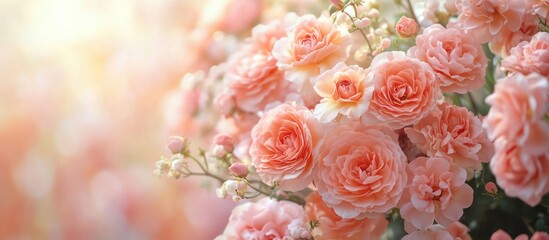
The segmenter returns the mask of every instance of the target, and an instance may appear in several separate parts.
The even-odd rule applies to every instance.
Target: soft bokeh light
[[[152,174],[154,163],[161,154],[168,133],[163,116],[164,98],[177,87],[184,72],[202,69],[212,64],[203,61],[197,65],[197,59],[201,59],[202,49],[190,45],[204,3],[193,1],[73,0],[9,0],[0,2],[0,117],[0,224],[0,239],[211,239],[222,231],[234,202],[217,199],[213,190],[201,187],[206,179],[179,181],[159,178]]]

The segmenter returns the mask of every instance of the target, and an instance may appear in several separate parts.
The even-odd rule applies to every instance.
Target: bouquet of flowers
[[[232,212],[225,230],[217,239],[485,239],[509,239],[520,234],[516,239],[548,239],[549,197],[544,197],[549,191],[549,39],[547,20],[549,4],[546,0],[467,0],[427,1],[422,4],[398,0],[389,3],[370,0],[332,0],[329,8],[318,15],[287,13],[255,26],[242,41],[232,37],[234,50],[226,60],[204,72],[189,73],[183,79],[180,93],[193,100],[184,103],[188,118],[197,120],[192,126],[207,142],[201,144],[211,147],[194,149],[187,136],[171,136],[167,145],[172,155],[157,161],[155,173],[178,179],[193,176],[207,176],[218,181],[217,196],[241,202]]]

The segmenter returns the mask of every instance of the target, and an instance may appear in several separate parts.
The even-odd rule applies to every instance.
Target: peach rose
[[[424,153],[431,157],[446,157],[452,160],[456,164],[464,168],[473,168],[476,170],[482,170],[481,162],[488,162],[494,151],[493,146],[482,126],[482,122],[464,107],[460,107],[447,103],[443,103],[438,106],[439,111],[433,113],[428,115],[412,127],[408,127],[404,129],[410,140]]]
[[[400,214],[405,221],[405,229],[410,232],[416,229],[424,230],[428,228],[433,224],[433,220],[442,225],[447,226],[460,219],[463,213],[463,209],[468,207],[472,204],[473,198],[473,189],[465,183],[467,176],[467,172],[463,169],[444,158],[430,158],[420,157],[408,164],[408,174],[413,177],[408,179],[408,186],[401,200]]]
[[[402,16],[398,21],[396,24],[396,29],[399,35],[404,38],[409,38],[415,36],[419,30],[419,26],[417,22],[413,19],[409,18],[405,16]]]
[[[408,161],[409,162],[414,160],[418,157],[424,157],[428,156],[426,155],[419,149],[417,147],[413,142],[412,143],[404,130],[406,128],[403,128],[395,131],[398,135],[398,139],[400,147],[407,157]]]
[[[407,177],[406,170],[407,159],[398,144],[397,135],[386,127],[357,124],[353,126],[349,124],[339,126],[327,134],[316,150],[315,155],[316,159],[322,159],[318,163],[314,180],[315,185],[327,206],[334,209],[335,213],[343,218],[361,218],[373,213],[384,213],[395,207],[404,189]]]
[[[283,100],[292,87],[284,78],[284,73],[278,70],[275,59],[269,54],[254,48],[246,46],[230,60],[228,73],[225,76],[230,91],[238,108],[248,112],[255,112],[262,111],[270,103]]]
[[[358,119],[368,109],[368,101],[373,91],[373,87],[365,81],[366,75],[365,70],[356,65],[348,66],[344,63],[338,63],[333,69],[325,71],[314,80],[315,84],[314,89],[317,94],[322,97],[321,102],[314,108],[314,114],[320,122],[329,122],[336,118],[339,113],[353,119]]]
[[[305,15],[298,18],[296,22],[290,29],[287,36],[275,42],[272,54],[276,58],[278,67],[284,70],[286,79],[297,84],[301,90],[308,79],[321,73],[321,69],[330,69],[339,62],[343,61],[348,57],[351,40],[347,29],[334,24],[330,18],[324,16],[317,18],[312,15]]]
[[[530,41],[535,34],[539,32],[539,19],[532,15],[525,15],[522,23],[520,28],[516,31],[511,31],[508,29],[503,29],[499,35],[495,38],[490,40],[489,45],[490,50],[495,54],[500,56],[505,57],[509,55],[511,49],[520,43],[524,41]]]
[[[519,29],[525,14],[526,8],[524,0],[509,0],[505,1],[493,0],[456,0],[456,6],[461,13],[458,18],[459,23],[466,33],[472,36],[478,43],[485,43],[494,38],[504,29],[507,29],[514,32]]]
[[[277,181],[281,190],[296,191],[306,188],[312,182],[312,174],[315,163],[313,156],[313,149],[320,137],[320,132],[321,128],[310,110],[302,106],[291,104],[282,104],[272,109],[265,113],[257,124],[252,130],[252,144],[249,152],[252,159],[252,163],[262,180],[269,185],[274,185]]]
[[[247,41],[254,45],[256,47],[272,55],[272,51],[275,42],[282,38],[286,36],[288,30],[296,21],[298,17],[295,13],[289,13],[284,16],[284,18],[275,20],[267,24],[259,24],[255,26],[252,30],[252,36]]]
[[[507,143],[500,143],[496,148],[496,152],[490,163],[490,167],[496,179],[498,185],[505,191],[506,195],[513,197],[517,197],[531,206],[537,205],[545,194],[549,192],[549,177],[547,174],[549,171],[549,151],[538,155],[533,155],[525,154],[521,147],[515,144],[509,142]],[[545,145],[546,149],[549,145]]]
[[[502,67],[511,72],[518,72],[527,75],[535,72],[545,76],[545,77],[549,77],[549,33],[545,32],[540,32],[533,36],[530,42],[521,42],[515,47],[511,49],[511,54],[502,60]]]
[[[417,36],[416,41],[416,45],[408,50],[408,55],[417,58],[430,65],[437,76],[440,89],[444,92],[456,92],[462,94],[479,88],[483,86],[485,82],[485,71],[488,61],[480,44],[473,40],[471,36],[463,33],[460,29],[446,29],[437,23],[425,29],[421,35]]]
[[[306,225],[303,208],[299,205],[295,203],[286,201],[278,201],[267,198],[264,198],[255,203],[248,202],[234,208],[229,219],[229,221],[222,235],[218,236],[215,240],[229,240],[252,239],[291,239],[310,238],[310,234],[305,227]],[[300,233],[299,236],[295,236],[296,232]]]
[[[414,58],[409,58],[402,52],[383,52],[374,58],[371,66],[371,70],[367,76],[367,81],[372,81],[374,88],[368,111],[364,115],[363,119],[365,123],[376,123],[385,124],[392,128],[397,129],[416,123],[427,114],[435,107],[436,101],[440,96],[440,91],[437,85],[435,73],[428,65]]]
[[[453,240],[455,239],[443,226],[439,225],[434,225],[429,228],[430,229],[415,231],[403,237],[402,240]]]
[[[547,19],[548,16],[549,18],[549,1],[545,0],[526,0],[527,8],[529,13],[533,15],[537,15],[539,18],[543,19]]]
[[[352,218],[342,218],[335,213],[333,209],[326,206],[321,197],[317,192],[313,192],[306,197],[305,213],[306,213],[310,221],[318,221],[318,230],[313,230],[313,236],[316,240],[345,239],[351,240],[370,239],[379,239],[384,232],[388,225],[388,222],[383,214],[376,214],[360,220]]]
[[[483,126],[487,131],[489,137],[493,140],[503,139],[507,142],[513,142],[519,145],[525,153],[534,155],[546,152],[549,145],[549,125],[543,119],[548,110],[549,97],[547,93],[549,92],[549,80],[536,73],[525,76],[519,73],[515,73],[497,81],[494,92],[486,98],[486,102],[491,105],[491,109],[483,121]]]

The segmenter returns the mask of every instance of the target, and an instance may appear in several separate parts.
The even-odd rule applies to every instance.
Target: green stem
[[[361,28],[357,28],[358,30],[361,34],[365,40],[367,44],[370,51],[369,53],[370,57],[374,58],[373,57],[373,49],[369,40],[366,35]],[[344,11],[341,11],[345,14],[354,22],[353,19],[355,17],[353,17],[348,13]],[[355,16],[356,14],[356,8],[353,4],[353,7],[355,7]]]
[[[471,93],[469,92],[468,91],[467,95],[471,104],[471,106],[472,110],[475,115],[479,114],[478,109],[475,102],[473,97]]]
[[[184,175],[187,176],[206,176],[211,177],[219,181],[221,184],[225,182],[225,179],[224,179],[220,177],[215,175],[208,172],[200,173],[190,172],[187,174]]]

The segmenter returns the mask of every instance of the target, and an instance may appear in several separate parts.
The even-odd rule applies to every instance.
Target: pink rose
[[[547,174],[549,171],[549,151],[538,155],[533,155],[525,154],[521,147],[512,143],[502,143],[496,146],[496,152],[490,163],[490,167],[496,179],[498,185],[505,191],[506,195],[513,197],[517,197],[531,206],[537,205],[545,194],[549,192],[549,177]],[[549,145],[545,145],[546,149]]]
[[[248,202],[234,208],[230,217],[227,225],[222,235],[218,236],[215,240],[229,240],[252,239],[297,239],[302,236],[292,236],[297,229],[306,230],[306,225],[303,208],[299,205],[292,202],[284,201],[278,201],[266,198],[264,198],[256,203]],[[307,231],[300,231],[307,238]]]
[[[417,36],[416,41],[416,45],[408,50],[408,55],[417,58],[430,65],[437,76],[440,89],[444,92],[456,92],[462,94],[482,87],[485,82],[485,71],[487,64],[487,59],[481,45],[475,41],[470,35],[464,34],[461,30],[452,28],[446,29],[438,23],[425,29],[421,35]]]
[[[443,226],[439,225],[433,225],[428,229],[415,231],[403,237],[402,240],[453,240],[456,238],[450,234]]]
[[[503,29],[500,33],[496,38],[490,40],[489,45],[490,50],[495,54],[500,56],[505,57],[509,55],[511,49],[520,43],[524,41],[530,41],[535,34],[539,32],[538,20],[539,19],[532,15],[525,15],[522,23],[520,28],[516,31],[511,31],[508,29]]]
[[[368,109],[368,101],[373,91],[373,87],[365,81],[366,73],[364,69],[356,65],[346,66],[345,63],[339,63],[332,69],[325,71],[314,80],[314,91],[323,99],[316,106],[314,110],[315,117],[321,122],[329,122],[336,118],[340,114],[344,115],[352,119],[359,119],[363,113]]]
[[[373,213],[384,213],[395,207],[404,189],[407,177],[406,170],[407,159],[398,144],[397,135],[386,127],[357,124],[356,126],[342,125],[329,132],[317,149],[315,156],[319,160],[314,178],[314,183],[327,206],[334,209],[335,213],[343,218],[361,218]]]
[[[236,106],[241,109],[248,112],[255,112],[263,110],[270,103],[283,100],[288,92],[291,88],[290,83],[285,80],[283,72],[279,71],[276,65],[276,60],[268,53],[263,52],[259,49],[246,46],[230,60],[228,73],[224,76],[228,82],[229,88],[234,99]]]
[[[545,232],[535,232],[532,237],[531,240],[549,240],[549,234]]]
[[[503,230],[501,229],[499,229],[499,230],[493,233],[490,239],[491,240],[513,240],[511,236]],[[525,237],[522,235],[520,236],[516,237],[518,238],[520,238]],[[526,238],[527,239],[528,239],[527,235]]]
[[[417,22],[413,19],[409,18],[405,16],[402,16],[398,21],[396,24],[396,29],[399,35],[404,38],[409,38],[415,36],[419,30],[419,26]]]
[[[494,92],[486,98],[486,102],[492,106],[488,114],[484,119],[483,126],[487,131],[489,137],[493,140],[503,139],[507,142],[513,142],[519,145],[526,154],[540,154],[546,152],[549,145],[549,126],[543,119],[548,110],[549,97],[547,93],[549,92],[549,80],[536,73],[525,76],[519,73],[515,73],[497,81]]]
[[[507,233],[504,230],[500,229],[499,230],[493,233],[490,239],[491,240],[513,240],[513,238]],[[543,232],[535,232],[532,237],[531,240],[549,240],[549,236],[547,233]],[[528,240],[528,235],[526,234],[521,234],[514,239],[517,240]]]
[[[252,163],[262,180],[266,183],[272,185],[277,181],[281,190],[296,191],[306,188],[312,181],[312,174],[315,163],[315,158],[313,158],[313,149],[320,137],[320,132],[321,128],[310,110],[304,107],[293,104],[282,104],[272,109],[265,113],[252,131],[252,144],[249,151],[252,159]]]
[[[348,57],[348,53],[351,41],[350,36],[346,28],[334,24],[330,18],[324,16],[317,18],[312,15],[306,15],[298,18],[296,22],[290,29],[287,36],[275,42],[272,54],[276,58],[278,67],[284,70],[286,79],[297,84],[300,90],[308,79],[321,73],[321,69],[330,69],[339,62],[343,61]]]
[[[545,32],[540,32],[533,36],[530,42],[521,42],[515,47],[511,49],[511,54],[503,59],[502,63],[502,67],[511,72],[518,72],[527,75],[534,72],[549,77],[549,33]]]
[[[323,201],[321,197],[316,191],[307,196],[306,200],[305,211],[310,221],[318,221],[318,230],[313,231],[313,235],[316,240],[347,239],[350,240],[373,239],[379,239],[384,232],[388,225],[388,222],[383,214],[376,214],[360,220],[352,218],[342,218],[334,212],[334,210],[326,205]]]
[[[424,153],[431,157],[446,157],[452,160],[456,164],[464,168],[473,168],[476,170],[482,170],[481,162],[488,162],[493,154],[493,145],[488,138],[480,120],[465,108],[446,103],[443,103],[438,106],[439,111],[434,112],[426,116],[418,123],[411,127],[404,128],[404,130],[412,142]]]
[[[444,158],[428,158],[420,157],[408,164],[409,176],[414,176],[408,180],[408,187],[401,200],[402,204],[400,208],[401,217],[405,220],[405,229],[410,232],[416,229],[424,230],[428,228],[432,225],[434,220],[443,226],[447,226],[460,219],[463,213],[463,209],[468,207],[472,204],[473,198],[473,189],[465,183],[467,176],[467,172],[463,169]]]
[[[456,0],[456,5],[461,14],[459,15],[458,22],[464,30],[466,34],[470,34],[478,43],[485,43],[497,36],[503,29],[507,29],[511,31],[517,31],[520,27],[524,17],[526,8],[524,0],[508,0],[504,1],[496,0]]]
[[[472,240],[471,236],[468,233],[470,229],[468,227],[461,223],[457,221],[447,226],[446,225],[446,230],[451,234],[454,239],[467,240]]]
[[[363,120],[367,123],[376,123],[385,124],[392,128],[397,129],[416,123],[427,114],[435,107],[436,101],[440,96],[440,91],[436,82],[436,77],[432,69],[426,64],[414,58],[409,58],[402,52],[383,52],[375,57],[371,65],[371,70],[367,76],[367,80],[373,82],[374,88],[368,111],[364,115]]]

